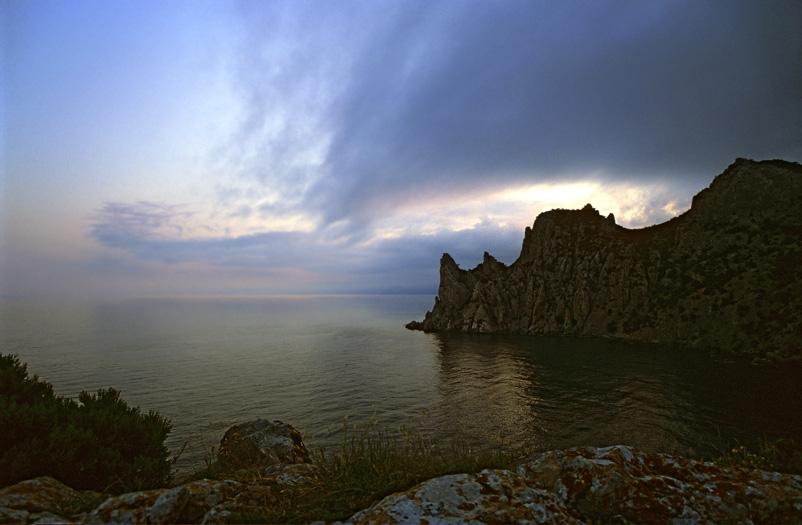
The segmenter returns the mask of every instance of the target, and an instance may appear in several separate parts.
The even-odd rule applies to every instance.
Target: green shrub
[[[120,393],[114,389],[100,390],[94,395],[81,391],[78,402],[55,395],[51,384],[28,375],[26,364],[21,364],[17,356],[0,354],[0,433],[0,487],[38,476],[51,476],[76,489],[118,493],[162,487],[171,482],[169,454],[164,442],[171,429],[171,423],[156,412],[142,413],[139,408],[131,408],[120,397]]]

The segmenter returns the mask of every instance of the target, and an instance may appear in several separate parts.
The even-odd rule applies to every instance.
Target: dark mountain
[[[778,160],[758,162],[739,158],[695,197],[689,211],[665,223],[641,229],[628,229],[616,224],[612,214],[604,218],[589,204],[580,210],[553,210],[541,214],[525,232],[521,255],[508,267],[485,252],[483,263],[471,270],[462,270],[447,253],[441,258],[440,283],[435,305],[422,322],[411,321],[406,327],[428,331],[495,332],[524,334],[585,335],[671,343],[778,359],[802,359],[802,165]]]

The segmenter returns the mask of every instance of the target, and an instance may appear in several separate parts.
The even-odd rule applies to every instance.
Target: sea
[[[51,383],[59,395],[77,399],[79,392],[114,387],[130,405],[158,412],[174,424],[168,440],[177,478],[203,467],[212,457],[227,427],[256,419],[281,420],[303,432],[309,448],[331,450],[340,441],[344,427],[371,425],[386,432],[413,432],[441,445],[454,442],[478,449],[503,448],[522,454],[553,449],[624,444],[648,451],[712,458],[733,444],[755,445],[764,439],[802,439],[802,378],[799,367],[753,364],[746,360],[663,345],[582,338],[471,334],[430,334],[404,329],[405,322],[421,319],[434,302],[434,295],[356,295],[348,296],[254,296],[170,297],[126,299],[0,299],[0,353],[18,355],[30,372]]]

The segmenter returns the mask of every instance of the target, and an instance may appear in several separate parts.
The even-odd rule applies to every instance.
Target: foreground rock
[[[612,214],[604,217],[589,204],[581,210],[555,210],[542,213],[525,232],[520,257],[508,267],[485,252],[484,261],[472,270],[462,270],[448,253],[441,258],[439,291],[433,308],[422,322],[414,321],[407,328],[429,331],[494,332],[525,334],[586,335],[672,343],[737,352],[762,359],[802,358],[802,228],[802,165],[781,161],[756,162],[740,158],[693,199],[691,210],[665,223],[633,231],[617,225]]]
[[[578,448],[535,455],[519,466],[516,471],[552,493],[557,494],[564,503],[587,518],[606,522],[622,520],[643,523],[662,523],[671,521],[747,523],[752,522],[802,523],[802,477],[756,470],[727,468],[712,463],[665,455],[636,452],[624,446],[602,448]]]
[[[77,491],[49,477],[42,477],[24,481],[0,490],[0,523],[68,523],[72,519],[82,520],[86,515],[86,511],[82,512],[80,507],[100,502],[104,498],[103,494],[87,491]]]
[[[734,469],[672,456],[636,452],[624,446],[601,448],[588,447],[537,454],[524,461],[514,472],[502,470],[486,470],[474,475],[451,475],[425,482],[407,491],[389,496],[370,508],[354,515],[350,521],[362,525],[370,523],[437,523],[564,522],[705,523],[740,523],[757,522],[802,523],[802,477],[754,470]]]
[[[732,468],[666,455],[641,453],[624,446],[601,448],[580,448],[536,454],[520,463],[515,470],[487,470],[474,474],[455,474],[432,479],[405,491],[393,494],[351,517],[350,523],[528,523],[635,522],[641,523],[692,522],[767,522],[802,523],[802,478],[792,475]],[[28,480],[0,490],[0,523],[230,523],[275,504],[278,494],[314,475],[314,466],[300,461],[308,458],[289,425],[257,421],[226,433],[229,445],[233,434],[240,436],[235,441],[249,451],[246,441],[270,457],[283,458],[288,461],[264,466],[260,451],[250,468],[257,473],[241,480],[199,480],[170,488],[131,493],[111,497],[92,492],[74,490],[49,477]],[[277,450],[287,452],[287,435],[292,442],[293,454],[284,454],[272,448],[263,449],[264,443],[281,443]],[[248,433],[241,429],[261,429]]]
[[[356,514],[348,522],[363,525],[372,523],[383,524],[440,523],[447,524],[480,523],[581,523],[581,515],[567,507],[559,496],[549,492],[522,475],[504,470],[485,470],[476,474],[456,474],[429,480],[409,490],[389,496],[370,508]]]
[[[109,499],[90,513],[84,522],[93,524],[122,523],[226,523],[231,519],[233,514],[257,510],[268,506],[275,500],[274,489],[268,481],[263,484],[248,484],[231,481],[221,481],[201,480],[170,489],[158,490],[126,494]]]
[[[200,480],[172,488],[130,493],[106,498],[91,511],[75,512],[75,506],[85,500],[85,495],[71,489],[51,478],[44,477],[23,482],[0,491],[0,523],[85,523],[89,524],[227,523],[235,513],[239,514],[264,508],[275,500],[275,492],[283,487],[277,487],[274,479],[266,479],[256,483],[242,483],[234,481]],[[36,487],[36,492],[31,492],[32,487]]]
[[[219,460],[235,467],[246,468],[269,465],[307,463],[311,461],[309,453],[303,442],[301,433],[290,425],[279,421],[268,421],[263,419],[234,426],[229,429],[222,438],[218,455]]]
[[[0,523],[225,523],[244,513],[255,512],[268,506],[275,500],[275,494],[299,483],[311,472],[310,457],[299,432],[290,425],[277,421],[259,420],[231,427],[223,437],[219,451],[219,459],[241,469],[240,474],[250,481],[220,480],[202,480],[190,482],[177,487],[129,493],[117,496],[109,496],[93,492],[75,490],[49,477],[36,478],[0,490]]]

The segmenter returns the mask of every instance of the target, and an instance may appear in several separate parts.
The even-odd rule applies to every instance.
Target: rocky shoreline
[[[581,447],[535,454],[522,460],[510,470],[485,470],[472,474],[455,474],[435,478],[384,498],[345,521],[362,525],[372,523],[542,523],[635,522],[639,523],[766,522],[802,523],[802,476],[731,467],[669,455],[640,452],[623,445],[605,447]],[[240,515],[270,506],[280,492],[300,485],[316,471],[300,433],[290,425],[277,421],[258,420],[230,428],[222,439],[217,459],[252,473],[248,481],[202,479],[168,488],[110,496],[88,491],[76,491],[52,478],[40,477],[0,489],[0,523],[234,523]]]

